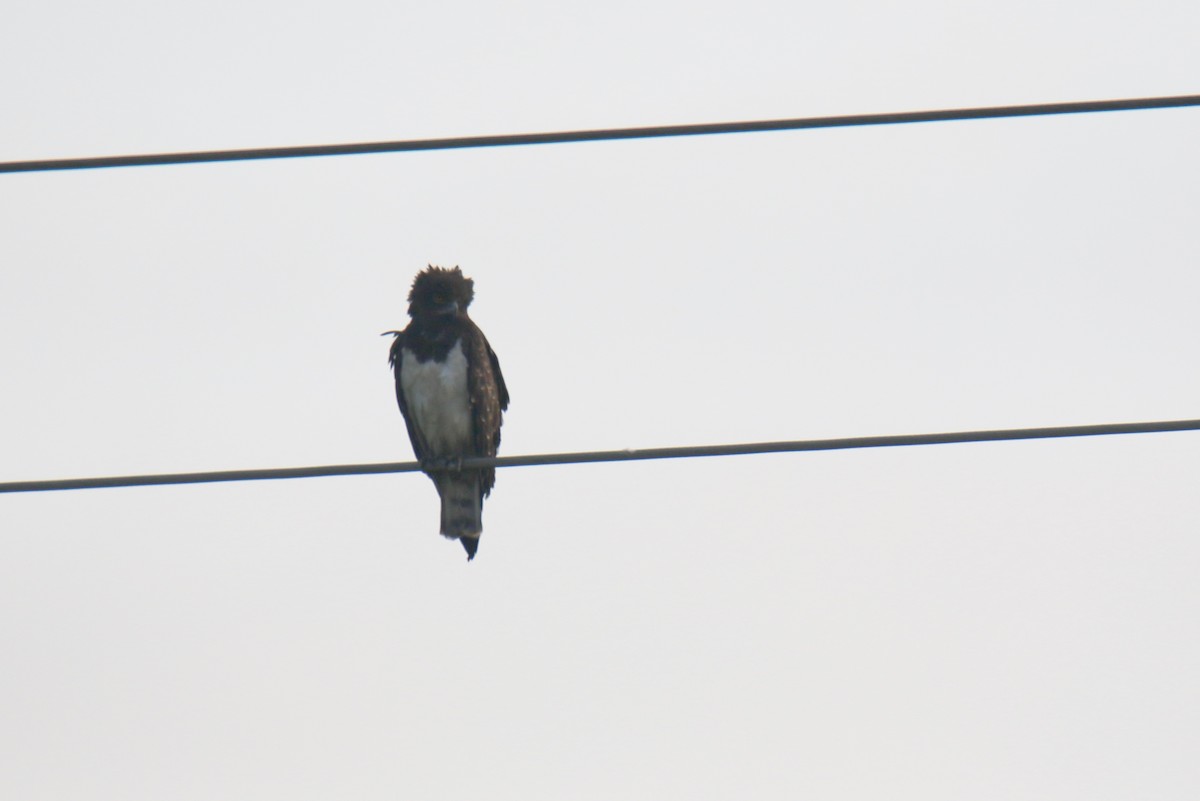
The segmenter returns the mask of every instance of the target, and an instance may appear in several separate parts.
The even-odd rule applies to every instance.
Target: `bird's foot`
[[[438,458],[427,459],[421,462],[422,470],[426,472],[460,472],[463,468],[462,466],[463,460],[461,456],[456,457]]]

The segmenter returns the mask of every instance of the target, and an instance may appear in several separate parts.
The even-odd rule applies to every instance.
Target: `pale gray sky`
[[[0,797],[27,799],[794,799],[1194,799],[1198,792],[1199,435],[1187,434],[504,470],[484,511],[485,532],[476,562],[438,535],[434,487],[419,474],[3,496],[0,508]],[[1200,110],[1186,110],[472,151],[0,176],[0,480],[411,459],[378,332],[403,325],[407,285],[425,263],[458,264],[477,281],[473,314],[500,356],[512,396],[503,454],[1198,417]],[[1194,2],[453,4],[18,3],[0,30],[0,160],[322,143],[1197,93],[1199,8]]]

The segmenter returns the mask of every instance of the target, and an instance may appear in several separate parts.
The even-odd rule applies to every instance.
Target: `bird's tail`
[[[445,537],[460,540],[470,559],[474,558],[482,528],[481,516],[482,510],[482,493],[480,489],[480,477],[476,471],[450,471],[433,476],[441,499],[441,515],[440,532]]]

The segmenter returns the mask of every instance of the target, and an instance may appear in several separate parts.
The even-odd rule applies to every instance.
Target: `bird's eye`
[[[440,305],[445,304],[448,300],[446,295],[442,293],[436,293],[433,297],[433,303]]]

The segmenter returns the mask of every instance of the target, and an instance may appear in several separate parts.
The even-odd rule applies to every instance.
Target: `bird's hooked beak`
[[[436,307],[435,313],[440,316],[456,316],[459,312],[459,305],[457,301],[452,300],[442,305]]]

